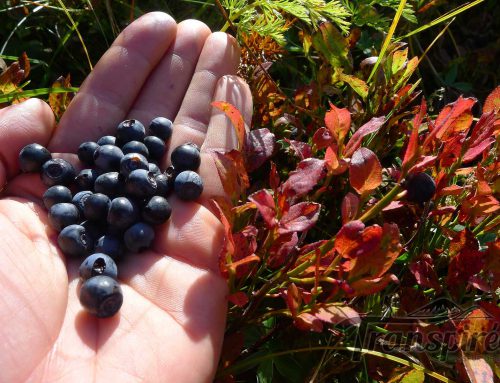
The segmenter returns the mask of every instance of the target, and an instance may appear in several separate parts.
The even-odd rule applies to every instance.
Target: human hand
[[[222,33],[212,33],[203,23],[192,20],[177,24],[165,13],[150,13],[137,20],[124,30],[88,77],[56,128],[51,110],[44,102],[34,99],[0,110],[0,186],[5,185],[0,196],[0,382],[7,382],[189,382],[210,382],[217,366],[224,331],[226,311],[226,282],[218,273],[217,257],[223,242],[223,227],[207,207],[209,198],[225,194],[209,150],[230,150],[236,147],[237,138],[228,119],[209,105],[214,100],[223,100],[237,106],[249,125],[252,108],[251,94],[242,80],[234,76],[239,60],[239,50],[234,38]],[[127,118],[135,118],[147,124],[155,116],[164,116],[174,121],[174,130],[169,149],[191,140],[202,148],[202,162],[199,172],[204,181],[204,191],[199,203],[172,199],[173,212],[169,222],[157,228],[156,240],[151,250],[128,256],[118,266],[124,301],[122,308],[113,318],[100,319],[89,315],[82,309],[77,296],[78,268],[82,260],[66,259],[57,247],[57,233],[48,226],[41,200],[45,188],[36,174],[19,174],[18,153],[23,146],[33,142],[41,143],[54,153],[75,153],[80,143],[114,133],[117,124]],[[164,159],[164,169],[168,162],[168,154]]]

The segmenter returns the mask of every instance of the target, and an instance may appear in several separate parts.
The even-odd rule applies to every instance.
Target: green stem
[[[383,210],[382,209],[389,205],[394,199],[403,189],[400,184],[396,184],[388,193],[373,206],[367,211],[358,219],[363,222],[368,221],[374,217]]]

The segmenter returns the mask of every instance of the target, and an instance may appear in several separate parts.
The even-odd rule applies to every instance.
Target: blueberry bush
[[[240,73],[250,85],[255,102],[251,129],[247,133],[240,112],[230,104],[215,101],[212,106],[225,112],[239,135],[239,150],[213,153],[228,198],[212,201],[225,228],[226,242],[219,258],[220,272],[227,280],[230,291],[226,335],[216,380],[220,382],[257,381],[264,382],[500,382],[498,330],[500,323],[499,169],[500,89],[498,85],[499,9],[494,0],[459,1],[399,0],[269,0],[161,1],[125,2],[112,6],[82,1],[32,2],[13,0],[0,13],[6,20],[0,29],[4,65],[0,80],[0,102],[3,106],[32,96],[46,97],[57,117],[63,113],[78,85],[116,34],[130,21],[148,10],[164,10],[180,19],[193,17],[237,37],[243,50]]]

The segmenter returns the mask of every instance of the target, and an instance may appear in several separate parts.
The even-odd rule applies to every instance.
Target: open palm
[[[137,20],[125,29],[95,67],[56,128],[49,106],[35,99],[0,110],[0,186],[5,185],[0,198],[0,382],[199,382],[210,381],[217,365],[225,325],[226,285],[217,270],[217,257],[223,241],[223,229],[209,209],[208,199],[224,194],[210,151],[233,149],[237,140],[226,117],[210,108],[211,100],[225,100],[239,107],[248,123],[251,113],[251,97],[245,83],[234,75],[239,59],[239,51],[234,39],[222,33],[213,33],[202,23],[192,20],[177,24],[165,13],[150,13]],[[40,199],[45,189],[37,175],[19,173],[17,158],[20,149],[28,143],[37,142],[48,147],[52,153],[75,153],[80,143],[113,133],[119,121],[132,117],[147,124],[154,116],[164,116],[174,120],[174,130],[169,149],[186,142],[194,142],[202,148],[202,164],[199,170],[206,186],[200,204],[172,199],[173,213],[169,222],[157,228],[157,237],[153,248],[143,253],[127,256],[119,266],[119,277],[125,297],[120,313],[111,318],[99,319],[83,311],[77,298],[78,268],[81,260],[65,259],[56,244],[57,234],[48,225]],[[168,154],[163,165],[168,165]]]

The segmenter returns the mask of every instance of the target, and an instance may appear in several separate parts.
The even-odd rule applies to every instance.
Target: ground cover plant
[[[222,382],[242,381],[277,382],[491,382],[500,380],[499,338],[500,312],[499,173],[498,146],[500,95],[497,65],[499,17],[495,1],[331,1],[305,0],[254,1],[248,0],[137,2],[44,1],[35,3],[17,0],[1,9],[0,17],[6,21],[0,31],[4,69],[0,79],[0,102],[4,105],[34,96],[46,97],[58,117],[63,113],[74,91],[119,30],[132,19],[149,10],[165,10],[180,19],[192,16],[238,37],[242,47],[241,75],[249,82],[254,98],[254,117],[250,132],[246,134],[240,112],[227,103],[213,103],[232,120],[239,137],[239,150],[215,154],[228,199],[213,201],[226,230],[226,245],[220,255],[220,271],[227,279],[230,292],[225,342],[216,379]]]

